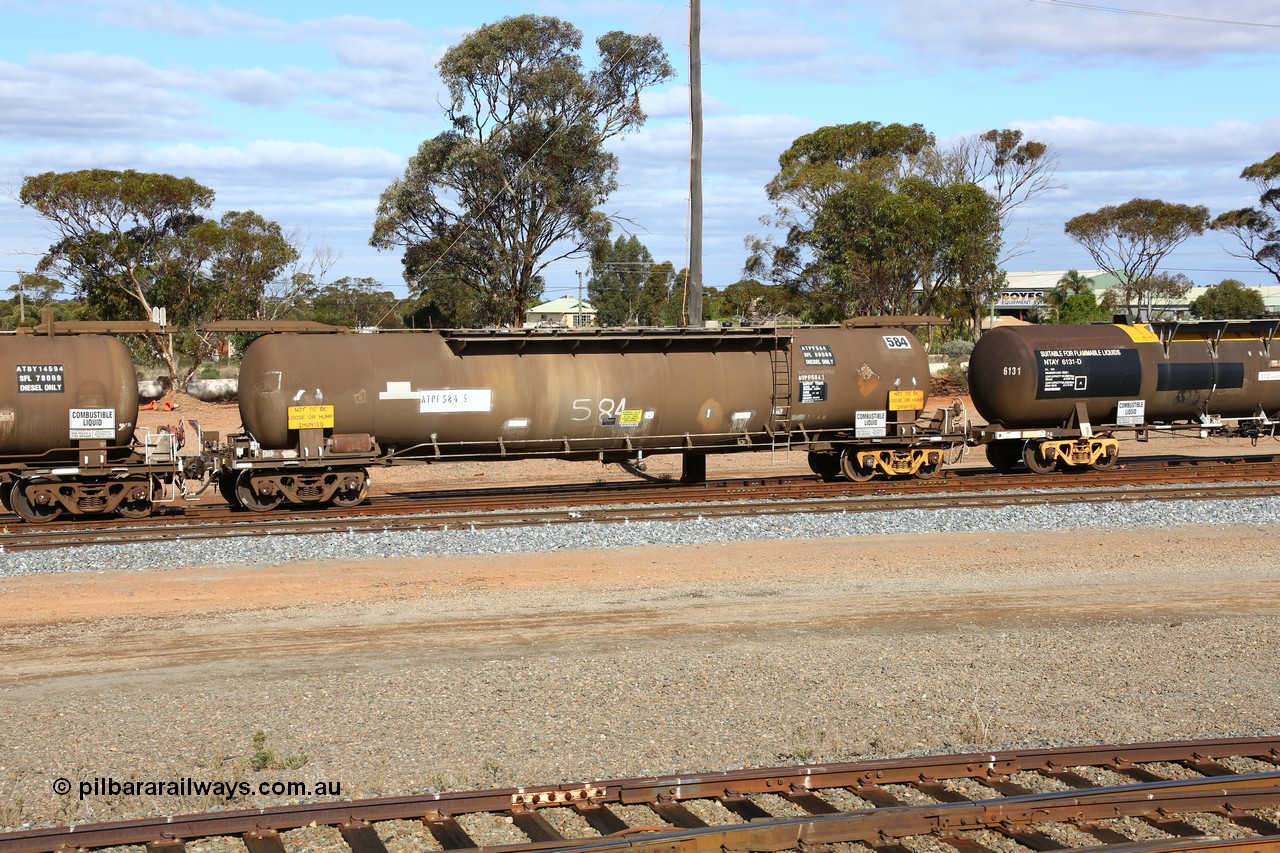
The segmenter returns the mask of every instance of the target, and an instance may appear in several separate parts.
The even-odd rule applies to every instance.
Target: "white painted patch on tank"
[[[504,429],[527,429],[530,425],[531,422],[529,418],[514,418],[504,422]]]
[[[411,400],[415,401],[419,400],[419,393],[412,389],[411,383],[398,381],[394,382],[389,381],[387,384],[387,390],[379,393],[379,400]]]

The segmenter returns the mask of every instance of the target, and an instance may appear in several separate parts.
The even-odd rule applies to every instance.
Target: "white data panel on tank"
[[[69,439],[114,439],[116,434],[116,413],[114,409],[70,409]]]
[[[1122,400],[1117,403],[1117,411],[1116,424],[1121,425],[1142,425],[1145,421],[1145,400]]]
[[[887,437],[887,412],[882,410],[876,411],[856,411],[855,434],[858,438]]]
[[[419,390],[419,413],[492,412],[492,389],[444,389],[442,390]]]

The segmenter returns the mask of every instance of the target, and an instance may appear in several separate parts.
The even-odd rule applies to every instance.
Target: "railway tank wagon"
[[[840,469],[862,480],[876,472],[929,474],[941,466],[943,450],[936,444],[917,448],[915,423],[927,400],[928,364],[918,341],[903,328],[860,326],[851,321],[843,326],[716,330],[461,331],[297,334],[284,330],[258,338],[246,349],[241,367],[239,400],[244,431],[218,480],[223,494],[231,503],[262,511],[284,502],[357,504],[366,496],[369,465],[540,457],[621,462],[661,453],[682,453],[686,480],[704,479],[706,454],[797,446],[809,451],[813,470],[833,477]]]
[[[129,350],[112,334],[159,330],[151,323],[55,323],[50,312],[41,326],[0,337],[0,502],[28,522],[48,522],[64,514],[80,515],[116,512],[135,517],[151,514],[157,483],[173,481],[173,452],[168,435],[141,454],[133,444],[138,410],[137,376]]]
[[[978,435],[993,466],[1006,471],[1021,461],[1033,471],[1046,472],[1060,465],[1106,468],[1115,464],[1119,450],[1116,434],[1132,433],[1142,441],[1154,430],[1195,430],[1257,435],[1274,433],[1273,417],[1280,411],[1280,344],[1275,343],[1278,321],[1207,321],[1191,323],[1156,323],[1139,325],[1027,326],[998,328],[982,336],[971,354],[969,371],[970,389],[975,408],[990,424]]]

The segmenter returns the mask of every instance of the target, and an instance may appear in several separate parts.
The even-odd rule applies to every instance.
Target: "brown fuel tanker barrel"
[[[860,412],[887,412],[892,391],[897,408],[923,408],[927,397],[928,361],[917,340],[903,329],[810,327],[765,332],[761,330],[541,332],[436,332],[262,336],[246,349],[240,375],[240,410],[245,429],[266,449],[296,447],[299,426],[322,428],[325,434],[369,434],[386,450],[416,447],[411,455],[439,456],[548,454],[565,457],[612,451],[614,457],[634,451],[740,449],[745,435],[764,433],[781,400],[790,425],[807,430],[852,429]]]
[[[0,455],[36,455],[55,448],[74,448],[79,439],[105,439],[109,445],[128,445],[134,433],[138,408],[137,374],[127,348],[115,337],[96,335],[21,335],[0,337]]]
[[[1084,401],[1092,424],[1156,424],[1195,420],[1202,415],[1237,418],[1280,411],[1280,345],[1265,346],[1262,338],[1247,325],[1216,324],[1168,325],[1017,326],[996,329],[982,336],[970,356],[969,386],[976,410],[988,421],[1012,428],[1057,427],[1069,420],[1078,401]]]

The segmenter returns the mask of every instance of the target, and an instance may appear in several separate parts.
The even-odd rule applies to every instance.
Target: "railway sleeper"
[[[1083,438],[1033,440],[1026,442],[1023,453],[1023,461],[1030,470],[1037,473],[1047,473],[1058,467],[1066,469],[1087,467],[1103,471],[1114,466],[1119,454],[1119,442],[1113,437],[1081,437]]]

